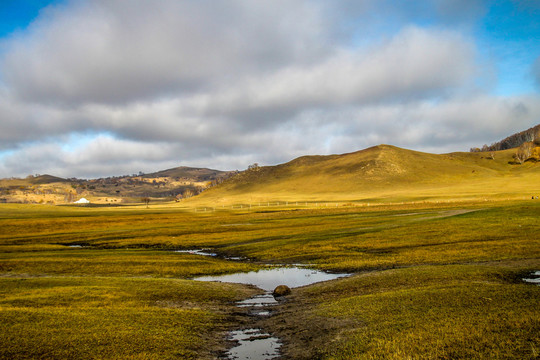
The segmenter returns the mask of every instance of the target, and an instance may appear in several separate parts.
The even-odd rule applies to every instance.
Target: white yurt
[[[82,198],[74,202],[76,204],[88,204],[91,202],[85,198]]]

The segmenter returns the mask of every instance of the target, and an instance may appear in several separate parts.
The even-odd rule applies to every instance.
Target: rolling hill
[[[181,178],[188,179],[194,181],[211,181],[224,176],[229,172],[223,171],[204,168],[180,167],[175,168],[169,169],[147,174],[142,175],[143,178],[157,178],[162,177],[177,178]]]
[[[157,199],[170,200],[178,197],[195,195],[212,184],[219,183],[233,173],[203,168],[178,167],[149,174],[129,175],[86,180],[82,179],[65,179],[49,175],[31,175],[23,179],[0,179],[0,202],[18,203],[63,204],[71,203],[80,198],[85,197],[95,204],[111,204],[139,202],[142,196]]]
[[[0,202],[67,204],[83,197],[87,198],[93,203],[107,204],[140,202],[142,197],[149,197],[155,200],[171,201],[182,197],[186,206],[223,206],[237,203],[252,204],[277,201],[290,202],[358,202],[367,203],[411,201],[447,201],[455,199],[522,199],[540,195],[540,164],[537,159],[540,152],[540,146],[533,150],[534,156],[520,164],[513,159],[518,149],[481,152],[462,152],[438,155],[404,149],[389,145],[381,145],[348,154],[322,156],[318,155],[300,157],[281,165],[260,167],[254,166],[243,172],[227,172],[209,169],[181,167],[145,174],[86,180],[58,178],[50,175],[30,176],[25,179],[0,179]]]
[[[255,168],[238,174],[222,184],[206,191],[191,201],[203,203],[260,202],[279,200],[286,201],[390,201],[438,199],[494,197],[523,198],[535,194],[540,196],[540,165],[534,161],[528,161],[521,165],[514,164],[513,157],[516,151],[511,149],[492,153],[479,152],[469,153],[432,154],[403,149],[388,145],[381,145],[348,154],[323,156],[304,156],[280,165]]]

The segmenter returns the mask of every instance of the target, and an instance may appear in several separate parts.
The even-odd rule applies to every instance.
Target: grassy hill
[[[157,178],[161,177],[178,178],[182,178],[189,179],[195,181],[210,181],[226,176],[228,172],[218,170],[203,168],[181,167],[174,168],[147,174],[141,176],[145,178]]]
[[[0,202],[47,203],[55,204],[70,203],[84,196],[94,203],[110,204],[114,203],[139,202],[142,196],[167,201],[183,194],[195,195],[212,184],[219,184],[184,202],[188,206],[224,206],[234,204],[254,204],[280,201],[287,202],[359,202],[364,203],[418,201],[444,201],[458,199],[506,198],[511,199],[523,199],[540,195],[540,165],[535,159],[518,165],[513,159],[516,149],[491,152],[463,152],[438,155],[408,150],[388,145],[380,145],[359,151],[340,155],[316,156],[304,156],[276,166],[256,167],[237,174],[209,169],[181,167],[145,174],[88,180],[66,179],[45,175],[18,179],[0,180]]]
[[[381,145],[349,154],[322,156],[304,156],[281,165],[262,167],[243,172],[214,188],[208,190],[191,201],[202,203],[217,203],[246,202],[253,203],[278,200],[285,201],[405,201],[461,198],[498,197],[523,198],[527,196],[540,195],[540,164],[529,161],[521,165],[513,164],[512,157],[516,150],[496,151],[491,159],[491,153],[454,153],[439,155],[408,150],[388,145]]]
[[[70,181],[59,177],[58,177],[46,174],[44,175],[36,176],[32,178],[29,178],[28,181],[30,184],[39,185],[37,184],[42,184],[61,183],[68,182]]]

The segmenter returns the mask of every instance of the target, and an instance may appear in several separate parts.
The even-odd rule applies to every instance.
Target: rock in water
[[[278,297],[288,295],[291,293],[291,289],[288,286],[284,285],[279,285],[274,289],[273,294],[274,297]]]

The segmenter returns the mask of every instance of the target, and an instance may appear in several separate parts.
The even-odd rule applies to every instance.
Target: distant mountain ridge
[[[236,172],[223,171],[204,168],[193,168],[184,166],[146,174],[142,173],[131,175],[117,176],[87,180],[74,178],[66,179],[49,175],[30,175],[23,179],[0,179],[0,202],[21,203],[41,203],[58,204],[71,203],[82,197],[88,198],[93,203],[113,203],[136,202],[143,198],[179,199],[194,196],[209,187],[218,184]]]

